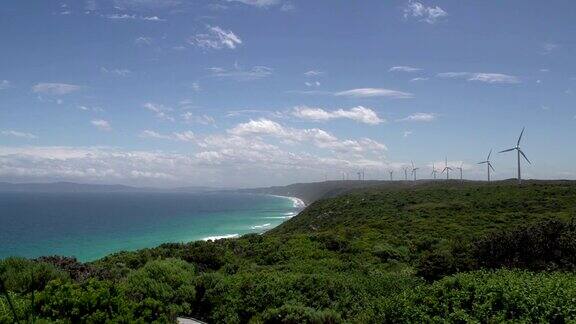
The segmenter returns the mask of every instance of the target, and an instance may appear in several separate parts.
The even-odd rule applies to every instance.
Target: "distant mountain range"
[[[71,182],[37,183],[16,183],[0,182],[0,192],[58,192],[62,193],[79,192],[164,192],[186,192],[190,193],[201,192],[220,191],[224,189],[199,186],[191,186],[167,189],[147,187],[136,187],[121,185],[84,184]]]

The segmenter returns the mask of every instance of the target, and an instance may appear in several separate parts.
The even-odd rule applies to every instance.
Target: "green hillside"
[[[263,235],[253,234],[234,239],[184,244],[165,244],[156,248],[115,254],[88,264],[80,264],[71,259],[52,257],[39,260],[7,259],[0,261],[0,275],[19,319],[31,318],[67,322],[171,322],[178,315],[195,317],[211,323],[271,323],[494,322],[576,322],[576,310],[576,182],[530,182],[519,187],[510,182],[484,184],[453,182],[403,183],[371,182],[362,187],[362,182],[336,182],[263,189],[257,192],[297,196],[313,203],[297,216]],[[5,296],[0,301],[0,322],[13,322],[11,308]],[[297,187],[305,194],[298,195]]]

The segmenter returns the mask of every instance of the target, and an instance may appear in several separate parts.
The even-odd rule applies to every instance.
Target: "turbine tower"
[[[420,168],[416,168],[413,161],[411,161],[412,165],[412,169],[411,172],[413,176],[413,181],[416,181],[416,171]]]
[[[523,128],[517,142],[516,146],[510,149],[505,150],[498,152],[501,153],[507,152],[515,150],[517,151],[517,164],[518,180],[518,184],[521,184],[521,155],[530,165],[531,163],[530,161],[520,147],[520,144],[525,128]]]
[[[393,170],[391,170],[389,171],[390,181],[393,181]]]
[[[490,174],[490,170],[495,171],[491,163],[490,158],[492,151],[492,149],[491,149],[488,155],[486,160],[478,163],[479,164],[487,164],[487,179],[489,183],[491,181]]]
[[[404,167],[404,176],[405,174],[404,180],[407,181],[408,179],[408,172],[409,168],[408,167]]]
[[[445,157],[445,167],[442,171],[442,173],[446,172],[446,180],[447,180],[451,179],[449,177],[449,172],[453,170],[452,168],[448,166],[447,161],[447,157]]]
[[[433,166],[431,176],[432,174],[435,181],[437,177],[437,172],[439,172],[435,169],[435,165],[433,162]]]
[[[460,171],[460,181],[463,181],[463,162],[461,162],[460,166],[456,168]]]

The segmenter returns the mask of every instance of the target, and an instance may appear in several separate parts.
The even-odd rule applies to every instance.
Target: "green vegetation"
[[[573,218],[576,214],[576,184],[568,182],[528,183],[521,187],[506,183],[484,184],[448,182],[405,186],[371,185],[367,188],[324,190],[346,194],[316,201],[299,215],[264,235],[249,234],[237,239],[162,245],[156,248],[117,253],[88,264],[81,264],[70,258],[52,257],[30,260],[11,258],[0,261],[0,278],[6,288],[0,300],[0,323],[13,321],[9,299],[20,320],[59,321],[66,323],[99,322],[172,322],[177,315],[194,317],[213,323],[280,323],[485,322],[576,322],[576,225]]]

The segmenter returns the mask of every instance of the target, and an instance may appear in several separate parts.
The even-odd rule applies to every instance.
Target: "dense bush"
[[[175,259],[167,259],[165,260],[158,260],[149,262],[140,269],[130,273],[120,286],[121,292],[127,299],[135,304],[133,312],[135,316],[149,322],[159,318],[167,321],[174,320],[177,315],[191,313],[196,293],[194,282],[195,272],[193,266],[183,260]]]
[[[274,308],[266,310],[262,315],[262,323],[267,324],[332,324],[343,323],[339,314],[329,310],[323,311],[319,311],[308,307],[296,305],[284,305],[279,308]],[[259,322],[259,320],[254,320],[254,322]]]
[[[526,227],[521,229],[497,232],[473,243],[471,252],[480,267],[493,268],[505,267],[512,268],[519,268],[535,270],[576,270],[576,218],[569,222],[564,222],[556,220],[549,221]]]

